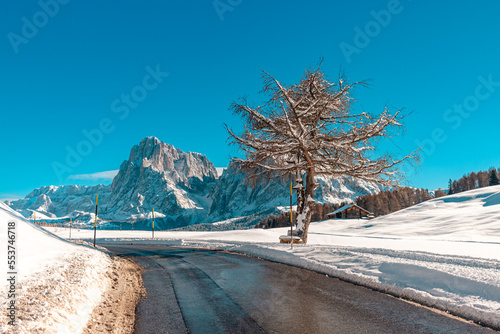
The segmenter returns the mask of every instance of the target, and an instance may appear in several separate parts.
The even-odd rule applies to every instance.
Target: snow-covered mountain
[[[217,180],[217,173],[212,163],[203,154],[182,151],[153,137],[147,137],[131,149],[129,159],[123,162],[111,185],[43,187],[36,189],[23,199],[10,203],[11,207],[27,217],[31,217],[34,211],[39,219],[68,220],[70,216],[78,222],[92,222],[94,218],[95,202],[96,194],[99,194],[99,219],[106,221],[137,222],[150,218],[152,209],[155,208],[158,227],[174,227],[187,225],[192,222],[205,221],[211,201],[206,195]]]
[[[30,218],[35,211],[37,219],[52,219],[63,218],[72,216],[77,217],[83,215],[88,215],[95,210],[95,202],[96,194],[99,194],[101,199],[105,199],[110,196],[111,186],[109,185],[86,186],[80,185],[69,185],[67,186],[45,186],[34,190],[23,199],[11,202],[10,204],[11,208],[21,213],[24,217]]]
[[[152,208],[155,208],[156,228],[165,229],[201,223],[211,223],[235,217],[251,216],[255,219],[261,215],[270,213],[278,207],[289,205],[289,192],[287,183],[275,178],[266,184],[251,185],[247,183],[245,175],[232,162],[219,178],[213,164],[202,154],[182,151],[153,137],[147,137],[131,149],[129,159],[123,162],[111,185],[85,186],[50,186],[36,189],[23,199],[8,204],[27,218],[36,212],[37,218],[55,221],[67,221],[71,216],[76,223],[88,224],[94,221],[95,195],[99,193],[99,219],[106,224],[134,223],[137,228],[144,228],[150,225]],[[348,179],[335,179],[321,176],[316,179],[320,186],[316,192],[316,200],[320,202],[338,203],[344,201],[354,200],[357,196],[379,192],[383,188],[376,184]]]
[[[148,218],[154,207],[156,212],[156,217],[161,217],[172,225],[180,226],[187,225],[192,221],[200,221],[206,218],[207,212],[211,202],[207,195],[210,189],[217,180],[217,172],[212,163],[202,154],[190,152],[184,152],[153,137],[149,137],[142,140],[140,144],[133,147],[128,160],[122,163],[119,170],[111,185],[111,195],[107,201],[105,211],[108,219],[125,220],[139,220]]]

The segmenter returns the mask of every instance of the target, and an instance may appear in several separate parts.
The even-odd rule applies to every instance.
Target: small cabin
[[[330,218],[349,219],[374,218],[373,217],[373,213],[370,212],[366,210],[355,204],[350,204],[342,207],[326,215],[326,216]]]

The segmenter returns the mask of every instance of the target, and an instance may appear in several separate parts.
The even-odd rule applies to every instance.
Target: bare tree
[[[400,111],[391,112],[387,107],[380,115],[371,115],[365,112],[355,113],[352,108],[353,98],[351,93],[355,86],[366,86],[365,82],[349,84],[344,75],[340,75],[337,82],[330,82],[323,73],[320,64],[317,69],[308,70],[298,84],[286,87],[268,73],[263,72],[264,86],[262,93],[268,95],[269,99],[265,104],[252,107],[244,97],[241,103],[233,103],[230,108],[237,114],[244,118],[243,133],[237,134],[226,126],[233,144],[237,144],[245,153],[245,157],[233,159],[256,179],[294,176],[297,193],[297,234],[307,243],[307,234],[312,212],[314,194],[318,185],[315,181],[315,175],[327,175],[339,177],[349,176],[386,185],[397,185],[401,175],[395,167],[405,161],[415,160],[415,152],[399,159],[390,154],[375,156],[375,144],[381,139],[397,135],[403,128],[401,121],[404,117]]]

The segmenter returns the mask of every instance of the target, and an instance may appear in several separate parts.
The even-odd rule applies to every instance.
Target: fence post
[[[97,220],[97,216],[98,200],[98,194],[96,194],[96,203],[95,218],[94,235],[94,248],[96,245],[96,234]]]

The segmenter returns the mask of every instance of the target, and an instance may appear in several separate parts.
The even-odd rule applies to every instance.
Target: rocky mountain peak
[[[217,172],[212,163],[202,154],[191,152],[184,152],[153,137],[146,137],[139,144],[131,148],[129,159],[121,164],[119,171],[113,181],[111,188],[112,193],[107,205],[108,212],[119,217],[127,217],[131,216],[140,217],[147,214],[153,208],[167,216],[176,217],[183,214],[190,216],[197,212],[202,216],[206,215],[205,211],[210,203],[205,197],[217,178]]]
[[[169,176],[174,178],[178,181],[182,180],[184,181],[189,178],[195,177],[202,181],[206,178],[217,178],[217,173],[214,166],[204,155],[193,152],[184,152],[167,143],[161,141],[155,137],[146,137],[139,144],[132,147],[129,158],[128,163],[143,169],[151,169],[160,173],[169,173]]]

